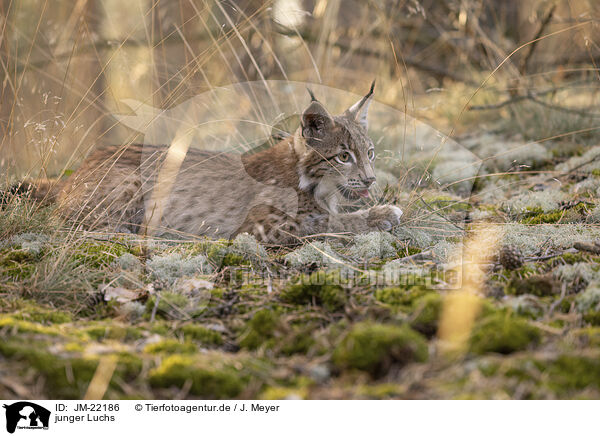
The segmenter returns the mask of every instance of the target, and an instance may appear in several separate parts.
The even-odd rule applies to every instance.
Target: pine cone
[[[502,267],[508,270],[514,270],[520,268],[524,264],[524,260],[523,256],[521,252],[517,247],[513,246],[503,246],[500,250],[498,256],[498,261]]]

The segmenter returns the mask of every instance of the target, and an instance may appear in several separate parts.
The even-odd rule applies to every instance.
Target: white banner
[[[0,434],[12,434],[23,436],[40,434],[47,435],[120,435],[135,432],[142,435],[194,435],[198,434],[275,435],[339,434],[348,435],[380,434],[435,435],[474,435],[541,434],[545,435],[586,434],[598,434],[597,414],[600,404],[596,401],[205,401],[137,401],[3,401],[4,411],[0,420]]]

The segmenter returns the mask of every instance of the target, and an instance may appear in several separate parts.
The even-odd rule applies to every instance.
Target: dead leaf
[[[106,286],[104,289],[104,301],[115,301],[120,303],[124,303],[138,300],[146,296],[146,291],[141,289],[131,290],[121,287],[116,287]]]

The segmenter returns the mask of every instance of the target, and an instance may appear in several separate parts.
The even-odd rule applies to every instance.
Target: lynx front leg
[[[390,231],[394,227],[400,224],[400,218],[403,212],[397,206],[385,205],[383,206],[375,206],[368,209],[346,214],[332,215],[329,220],[329,232],[342,232],[363,233],[377,230],[382,231]]]
[[[400,219],[403,213],[401,209],[395,206],[389,205],[382,206],[375,206],[367,210],[370,213],[368,214],[367,223],[369,227],[376,228],[381,231],[391,231],[392,229],[400,224]]]

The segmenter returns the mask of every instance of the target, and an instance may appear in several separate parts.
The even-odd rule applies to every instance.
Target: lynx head
[[[314,189],[316,195],[320,197],[330,206],[332,199],[339,193],[350,199],[369,196],[368,190],[375,181],[373,163],[375,156],[374,146],[367,133],[367,111],[372,100],[375,81],[373,81],[369,93],[339,116],[331,116],[324,105],[318,101],[310,90],[311,102],[302,115],[299,132],[306,147],[300,161],[299,171],[300,177],[300,189],[307,190]]]

